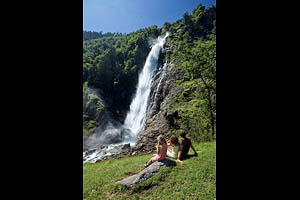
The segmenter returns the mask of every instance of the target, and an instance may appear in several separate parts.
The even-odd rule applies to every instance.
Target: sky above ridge
[[[84,30],[89,31],[104,32],[102,33],[111,32],[128,33],[136,31],[136,30],[154,25],[161,27],[166,22],[174,22],[181,18],[186,11],[191,14],[193,9],[197,7],[201,2],[203,6],[208,7],[216,3],[216,0],[83,0],[83,26]]]

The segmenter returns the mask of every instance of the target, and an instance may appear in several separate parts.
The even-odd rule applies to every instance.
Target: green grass
[[[135,156],[126,158],[110,160],[92,164],[87,163],[83,165],[83,198],[87,200],[112,199],[169,199],[200,199],[205,200],[216,199],[216,141],[213,142],[207,142],[194,145],[199,152],[197,157],[193,157],[185,161],[182,165],[178,163],[173,167],[168,167],[162,168],[151,178],[135,186],[130,190],[125,189],[123,185],[115,184],[115,182],[124,178],[125,174],[130,173],[137,173],[144,169],[143,165],[152,155]],[[191,150],[189,154],[194,154]]]

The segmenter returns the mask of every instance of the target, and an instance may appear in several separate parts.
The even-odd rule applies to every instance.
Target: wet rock
[[[85,154],[86,156],[90,155],[96,151],[96,149],[92,149],[85,152]]]
[[[137,144],[134,148],[134,150],[139,150],[146,145],[142,143],[139,144]]]
[[[123,149],[128,149],[130,147],[130,143],[126,144],[124,144],[122,148]]]

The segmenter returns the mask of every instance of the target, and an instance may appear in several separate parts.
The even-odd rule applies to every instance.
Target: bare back
[[[191,144],[191,140],[187,138],[181,138],[180,141],[180,147],[182,152],[181,155],[180,159],[183,160],[181,159],[186,159],[190,148],[192,143]]]
[[[162,160],[166,158],[167,150],[167,144],[162,144],[164,145],[159,145],[158,150],[158,160]]]

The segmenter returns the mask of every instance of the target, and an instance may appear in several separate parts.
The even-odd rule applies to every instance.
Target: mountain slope
[[[83,94],[89,98],[94,97],[91,105],[86,105],[89,100],[85,100],[83,113],[84,133],[89,134],[109,120],[123,123],[136,87],[139,72],[143,66],[151,46],[151,40],[168,31],[170,34],[159,58],[157,74],[154,78],[150,96],[149,109],[146,127],[136,142],[143,145],[141,151],[145,152],[154,151],[156,137],[160,134],[164,134],[167,138],[172,134],[178,134],[180,129],[186,129],[190,137],[196,141],[209,141],[216,138],[216,5],[206,8],[200,4],[191,14],[185,13],[181,19],[172,23],[166,22],[161,29],[153,26],[126,35],[114,34],[84,41],[83,58],[83,80],[86,87],[91,89],[84,92],[95,91],[92,96],[88,94]]]

